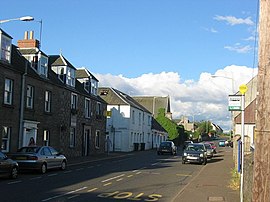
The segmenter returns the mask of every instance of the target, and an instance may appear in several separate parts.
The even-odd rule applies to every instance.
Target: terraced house
[[[68,156],[86,156],[91,154],[104,152],[105,148],[105,137],[106,117],[103,116],[103,111],[106,110],[106,102],[97,95],[98,80],[86,69],[80,70],[86,73],[84,77],[76,78],[77,69],[61,54],[57,55],[48,55],[41,51],[39,47],[39,41],[34,39],[33,32],[25,32],[24,40],[18,40],[18,47],[12,44],[12,37],[0,29],[1,58],[0,59],[0,103],[0,141],[2,151],[7,152],[15,151],[19,148],[28,144],[30,138],[33,137],[37,145],[49,145],[54,147]]]

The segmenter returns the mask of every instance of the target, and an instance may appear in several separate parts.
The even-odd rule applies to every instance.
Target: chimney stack
[[[28,38],[28,31],[26,31],[24,35],[24,39],[22,40],[18,40],[18,47],[21,48],[39,48],[40,45],[38,40],[34,39],[34,32],[32,31],[30,31],[30,38]]]

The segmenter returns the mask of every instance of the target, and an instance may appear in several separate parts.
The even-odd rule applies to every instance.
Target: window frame
[[[12,43],[12,39],[11,39],[8,37],[3,35],[3,32],[0,36],[1,38],[1,42],[0,47],[1,45],[0,56],[0,60],[10,63],[11,61],[11,55]]]
[[[30,85],[27,85],[26,96],[26,108],[31,109],[33,109],[34,101],[34,86]]]
[[[11,132],[12,128],[7,126],[3,126],[2,139],[1,151],[4,152],[9,152],[10,146],[10,142]],[[6,142],[6,147],[4,150],[4,142]]]
[[[4,104],[8,105],[12,105],[13,101],[13,95],[14,81],[12,79],[6,78],[5,77],[4,98]]]
[[[100,148],[100,138],[101,137],[100,133],[101,135],[100,130],[96,130],[95,137],[95,148],[98,149]]]
[[[70,149],[71,148],[75,148],[76,138],[76,132],[74,127],[71,127],[70,129],[69,144]]]
[[[47,90],[45,91],[44,100],[44,108],[45,112],[50,113],[51,111],[51,106],[52,96],[52,92]]]
[[[44,146],[49,146],[50,132],[49,130],[44,130],[43,133],[43,142]]]
[[[77,94],[73,93],[71,95],[71,109],[77,109],[77,104],[78,100],[77,96],[78,98]]]
[[[91,100],[89,98],[85,98],[85,118],[90,118],[91,116]]]

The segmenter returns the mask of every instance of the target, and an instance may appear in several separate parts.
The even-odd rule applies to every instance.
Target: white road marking
[[[92,192],[98,189],[99,188],[93,188],[87,191],[88,192]]]
[[[41,179],[42,177],[40,175],[39,177],[35,177],[30,179],[31,180]]]
[[[80,196],[79,194],[76,195],[68,197],[68,199],[70,199]]]
[[[158,162],[156,163],[150,164],[153,166],[158,164]]]
[[[10,184],[14,184],[22,182],[23,181],[15,181],[7,183],[10,185]]]
[[[101,182],[103,183],[108,181],[113,180],[117,178],[123,177],[125,174],[123,174],[116,176],[102,181]]]
[[[104,186],[108,186],[112,184],[112,182],[110,182],[103,185]]]
[[[71,194],[82,190],[87,189],[87,187],[83,187],[78,189],[77,189],[63,194],[54,196],[46,199],[41,200],[43,201],[47,201],[57,198],[68,195],[69,194]]]
[[[71,173],[73,171],[69,170],[69,171],[62,172],[66,174],[67,173]]]
[[[50,174],[46,176],[50,177],[55,176],[59,174],[56,173],[54,174]]]
[[[115,181],[122,181],[124,179],[122,178],[118,179]]]
[[[137,172],[136,175],[143,173],[141,172]]]

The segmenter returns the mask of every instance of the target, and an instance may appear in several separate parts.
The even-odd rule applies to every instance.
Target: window
[[[31,63],[32,68],[34,68],[37,72],[38,70],[38,56],[36,55],[34,56],[33,57]]]
[[[97,102],[96,109],[96,114],[98,115],[102,115],[101,104],[100,102]]]
[[[90,118],[91,114],[91,103],[90,99],[87,99],[86,97],[85,102],[85,116],[86,118]]]
[[[31,109],[33,108],[33,104],[34,92],[34,87],[30,85],[27,85],[27,96],[26,107]]]
[[[95,139],[95,147],[98,148],[100,147],[100,131],[97,130],[96,132]]]
[[[11,132],[11,127],[5,127],[5,125],[2,129],[2,143],[1,148],[2,152],[9,152],[9,147]]]
[[[2,36],[1,41],[1,60],[5,61],[10,63],[11,57],[11,39],[6,37],[2,35],[1,34],[0,37]]]
[[[135,124],[135,112],[136,111],[132,110],[132,123]]]
[[[43,136],[43,140],[44,146],[48,146],[49,144],[49,130],[44,130]]]
[[[65,80],[65,68],[63,67],[59,67],[58,72],[57,72],[59,75],[60,80],[64,82]]]
[[[71,109],[77,109],[77,95],[72,93],[71,98]]]
[[[4,104],[12,105],[10,104],[12,104],[13,92],[13,80],[9,79],[5,79],[5,85],[4,100]]]
[[[141,125],[141,113],[139,111],[139,125]]]
[[[91,84],[91,92],[93,95],[97,95],[98,83],[96,80],[92,79]]]
[[[75,87],[75,70],[71,68],[68,67],[67,70],[67,79],[66,84],[70,85],[71,86]]]
[[[46,76],[47,78],[48,66],[48,64],[47,66],[48,62],[48,58],[47,58],[43,56],[41,56],[40,61],[40,74]]]
[[[89,93],[90,92],[90,88],[91,82],[90,84],[89,80],[88,80],[84,82],[84,86],[85,90]]]
[[[151,116],[148,115],[148,126],[152,125],[151,124]]]
[[[51,112],[51,92],[49,91],[45,91],[45,112]]]
[[[75,128],[70,128],[70,146],[71,148],[75,147]]]

